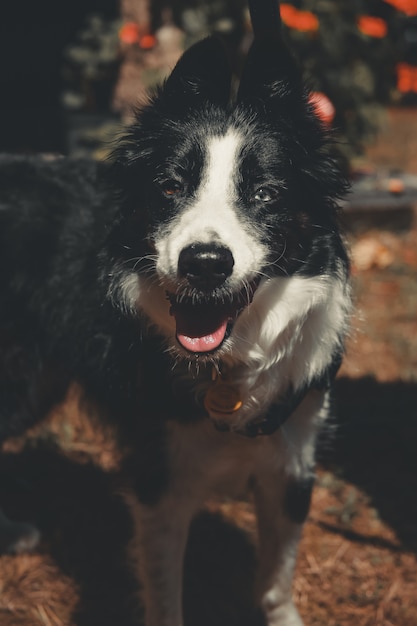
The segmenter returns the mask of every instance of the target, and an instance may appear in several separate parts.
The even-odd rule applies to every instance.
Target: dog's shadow
[[[127,556],[133,529],[131,517],[113,477],[92,464],[77,464],[65,458],[56,450],[42,446],[35,449],[27,449],[18,455],[10,454],[2,455],[0,462],[0,499],[8,515],[15,519],[33,522],[40,530],[43,538],[38,551],[51,556],[61,571],[75,583],[79,593],[79,601],[71,622],[79,626],[138,626],[143,623],[142,609],[139,602],[137,581]],[[253,577],[255,568],[254,548],[244,532],[217,514],[205,512],[196,519],[192,526],[186,558],[185,577],[185,603],[186,624],[190,626],[262,626],[264,622],[255,609],[252,600]],[[41,566],[39,572],[39,586],[43,587]]]
[[[330,440],[319,452],[319,459],[322,466],[338,473],[346,480],[362,489],[370,497],[370,505],[376,509],[380,518],[394,530],[403,548],[417,553],[417,384],[404,382],[381,383],[370,377],[359,379],[342,378],[336,382],[336,427]]]
[[[2,455],[0,459],[0,476],[5,477],[1,484],[0,494],[1,502],[10,518],[33,522],[41,532],[42,540],[38,551],[51,556],[61,571],[73,581],[79,591],[79,602],[72,620],[77,626],[121,624],[128,626],[133,626],[132,608],[135,604],[136,584],[125,560],[126,546],[132,532],[132,525],[129,513],[122,499],[115,494],[112,476],[92,464],[76,464],[48,446],[39,445],[36,449],[26,449],[18,455]],[[43,585],[42,564],[39,569],[39,587]],[[32,602],[29,596],[24,602]]]
[[[0,501],[11,518],[34,522],[42,532],[41,552],[51,555],[61,571],[76,583],[79,593],[79,601],[71,622],[79,626],[137,626],[142,623],[141,610],[138,600],[136,579],[127,559],[127,548],[133,532],[131,517],[124,501],[115,488],[114,477],[92,464],[72,462],[53,449],[41,447],[16,454],[0,455]],[[405,548],[417,552],[417,459],[415,452],[417,437],[417,385],[401,383],[381,384],[371,379],[354,380],[342,379],[337,383],[337,401],[340,419],[334,440],[321,450],[321,462],[324,467],[341,472],[346,479],[365,490],[382,519],[393,528]],[[185,575],[185,610],[187,626],[262,626],[262,619],[253,607],[252,592],[256,557],[251,541],[242,530],[217,515],[206,513],[197,519],[192,528],[187,552]],[[38,580],[42,586],[42,570]]]

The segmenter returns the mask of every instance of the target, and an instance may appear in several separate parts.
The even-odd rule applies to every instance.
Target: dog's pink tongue
[[[176,320],[177,339],[182,346],[190,352],[201,353],[212,351],[220,346],[225,337],[227,329],[227,319],[212,319],[211,316],[202,315],[195,317],[191,317],[178,309],[172,312]]]
[[[219,347],[225,336],[227,327],[227,323],[225,321],[217,330],[209,334],[197,337],[191,336],[177,332],[177,338],[180,344],[186,349],[192,352],[198,352],[202,353],[211,351]]]

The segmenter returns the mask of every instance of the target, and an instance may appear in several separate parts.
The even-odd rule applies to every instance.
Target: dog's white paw
[[[268,612],[265,617],[267,626],[304,626],[303,622],[297,610],[292,602],[287,603],[279,606]]]
[[[24,552],[29,552],[33,550],[39,542],[40,538],[40,533],[35,527],[30,524],[10,521],[4,515],[0,513],[0,554],[18,554]]]

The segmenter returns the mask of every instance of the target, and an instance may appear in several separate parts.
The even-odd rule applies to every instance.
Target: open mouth
[[[181,347],[194,354],[207,354],[218,350],[229,336],[236,320],[240,313],[251,304],[258,283],[253,283],[236,294],[222,297],[218,296],[211,298],[204,297],[204,301],[189,297],[167,293],[171,304],[170,313],[176,321],[176,338]]]

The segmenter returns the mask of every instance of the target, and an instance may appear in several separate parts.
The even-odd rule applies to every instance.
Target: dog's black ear
[[[286,99],[299,99],[303,91],[301,72],[295,60],[283,41],[279,4],[278,0],[249,0],[249,6],[254,35],[254,39],[245,64],[237,96],[238,101],[262,106],[268,108],[279,100]]]
[[[214,37],[208,37],[189,48],[182,56],[166,81],[162,94],[172,106],[177,104],[183,107],[189,103],[193,105],[205,102],[226,106],[229,100],[231,83],[231,71],[225,50],[222,42]]]

